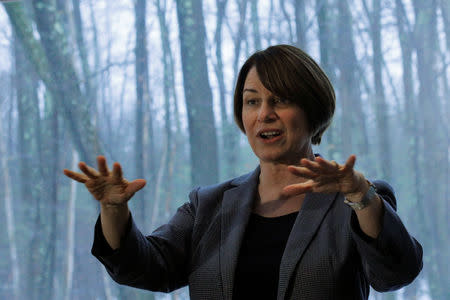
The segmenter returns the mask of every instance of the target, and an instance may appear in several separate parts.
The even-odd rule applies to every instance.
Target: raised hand
[[[316,192],[327,193],[340,192],[345,194],[358,193],[364,186],[366,181],[363,175],[353,169],[356,159],[356,155],[351,155],[343,166],[333,161],[329,161],[321,157],[316,157],[314,161],[306,159],[302,159],[300,162],[300,166],[288,166],[288,170],[295,175],[308,179],[307,181],[286,186],[283,190],[283,194],[287,196],[291,196],[309,192]]]
[[[125,204],[136,192],[144,187],[147,182],[143,179],[138,179],[130,182],[123,178],[122,168],[119,163],[115,162],[113,165],[113,170],[111,173],[109,170],[104,156],[98,156],[97,159],[98,167],[98,171],[82,162],[79,162],[78,166],[83,173],[79,173],[66,169],[63,170],[64,174],[72,179],[85,184],[90,193],[99,201],[103,204],[109,206],[115,206]]]

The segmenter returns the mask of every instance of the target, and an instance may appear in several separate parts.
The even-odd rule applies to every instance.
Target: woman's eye
[[[276,98],[275,100],[274,98],[274,103],[279,104],[289,104],[290,102],[290,100],[282,98]]]
[[[249,105],[253,105],[257,103],[257,101],[253,99],[248,99],[250,100],[246,100],[246,104]]]

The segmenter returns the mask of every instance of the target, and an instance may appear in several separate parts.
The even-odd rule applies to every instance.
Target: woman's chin
[[[280,153],[272,153],[268,154],[258,155],[258,157],[261,163],[284,164],[292,164],[293,158],[290,158],[284,155],[278,154]]]

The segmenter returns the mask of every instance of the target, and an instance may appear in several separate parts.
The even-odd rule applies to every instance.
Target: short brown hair
[[[306,53],[300,49],[289,45],[275,45],[255,53],[247,59],[240,71],[237,80],[234,95],[234,114],[235,120],[240,129],[245,133],[242,119],[243,91],[245,80],[250,69],[254,66],[264,87],[280,98],[289,99],[301,107],[304,111],[307,117],[308,129],[312,136],[311,140],[312,144],[320,144],[322,135],[330,124],[335,110],[335,95],[333,87],[325,73],[313,59]]]

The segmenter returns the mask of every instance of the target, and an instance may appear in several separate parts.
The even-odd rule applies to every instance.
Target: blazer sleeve
[[[361,257],[363,270],[371,286],[376,290],[380,292],[395,290],[400,288],[412,282],[422,269],[422,248],[418,241],[409,234],[396,212],[396,199],[392,187],[384,181],[374,181],[378,195],[382,198],[384,205],[384,209],[382,223],[382,229],[379,235],[376,239],[371,238],[364,234],[360,228],[355,212],[352,212],[351,223],[352,236]]]
[[[175,214],[168,223],[158,228],[149,236],[144,236],[139,230],[131,217],[129,223],[128,231],[122,240],[120,248],[113,251],[106,242],[101,229],[100,216],[97,221],[94,236],[92,254],[103,264],[110,275],[117,283],[154,291],[169,292],[186,285],[188,280],[188,267],[190,255],[192,232],[195,219],[195,209],[197,201],[197,189],[189,194],[190,201],[179,207]]]

